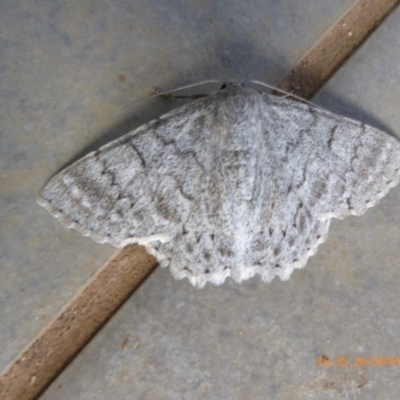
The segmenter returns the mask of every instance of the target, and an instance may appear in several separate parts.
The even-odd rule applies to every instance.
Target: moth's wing
[[[320,109],[279,97],[264,95],[267,107],[269,124],[273,126],[271,133],[284,132],[285,140],[276,142],[274,152],[275,160],[287,165],[285,176],[292,175],[290,183],[293,189],[298,188],[298,196],[303,196],[307,203],[312,205],[318,218],[322,220],[333,217],[341,219],[349,215],[362,215],[368,208],[377,204],[399,180],[400,168],[400,141],[380,130],[350,119]],[[271,145],[276,138],[269,134]]]
[[[398,140],[379,130],[350,119],[342,117],[320,109],[279,97],[263,94],[262,113],[264,120],[267,155],[265,165],[268,182],[264,198],[264,223],[254,224],[254,233],[249,254],[252,258],[251,264],[261,264],[257,271],[265,281],[270,281],[276,274],[283,279],[288,279],[294,268],[300,268],[304,266],[309,256],[315,254],[318,245],[326,239],[331,217],[342,219],[349,215],[361,215],[370,207],[374,206],[399,181],[400,165],[400,144]]]
[[[147,124],[90,154],[65,169],[51,179],[44,188],[37,201],[65,225],[75,229],[101,243],[108,242],[117,247],[122,247],[132,242],[146,244],[153,240],[168,241],[181,231],[196,195],[203,171],[210,153],[209,149],[212,102],[208,97],[185,105]]]

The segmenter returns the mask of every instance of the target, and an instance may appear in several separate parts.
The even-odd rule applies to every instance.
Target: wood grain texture
[[[398,0],[360,0],[331,28],[299,63],[277,86],[278,88],[306,99],[312,98],[341,66],[383,21],[400,1]],[[281,95],[280,91],[274,94]]]
[[[66,308],[36,339],[18,358],[0,378],[0,396],[1,400],[16,399],[35,399],[86,344],[101,327],[114,313],[153,270],[157,264],[156,260],[146,252],[143,247],[136,245],[131,245],[122,249],[81,292]]]

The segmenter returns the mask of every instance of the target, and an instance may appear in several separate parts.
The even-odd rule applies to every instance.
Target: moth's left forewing
[[[199,190],[199,184],[210,149],[209,137],[203,133],[210,120],[209,103],[205,98],[183,106],[106,145],[63,170],[49,181],[40,194],[38,202],[65,225],[75,229],[101,243],[108,242],[119,248],[131,243],[147,244],[155,240],[168,241],[180,232]]]

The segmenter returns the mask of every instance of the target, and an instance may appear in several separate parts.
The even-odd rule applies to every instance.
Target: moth
[[[161,266],[168,266],[176,279],[187,278],[194,286],[203,287],[208,281],[219,286],[228,276],[239,282],[259,274],[264,282],[270,282],[276,275],[286,281],[295,268],[302,268],[327,236],[331,219],[363,214],[368,208],[377,204],[400,179],[400,145],[398,140],[377,129],[315,107],[234,84],[228,84],[206,97],[184,105],[146,124],[80,159],[53,177],[41,192],[38,202],[63,224],[98,242],[123,247],[131,243],[141,244],[158,259]]]

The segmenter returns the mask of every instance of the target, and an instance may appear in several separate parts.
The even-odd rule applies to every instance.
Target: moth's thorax
[[[230,147],[242,147],[242,143],[259,143],[261,140],[261,111],[258,105],[261,101],[261,95],[254,90],[231,84],[228,84],[227,88],[219,91],[213,95],[215,98],[213,114],[214,116],[212,135],[212,142],[217,146],[226,149]],[[246,131],[246,135],[242,134]]]
[[[222,100],[216,103],[216,107],[213,137],[213,151],[220,177],[225,186],[229,187],[232,194],[238,202],[251,200],[254,196],[255,190],[255,185],[260,183],[256,179],[259,175],[257,170],[261,164],[260,158],[263,154],[263,129],[261,121],[260,109],[257,105],[260,100],[260,95],[255,91],[237,86],[231,85],[216,95]]]

